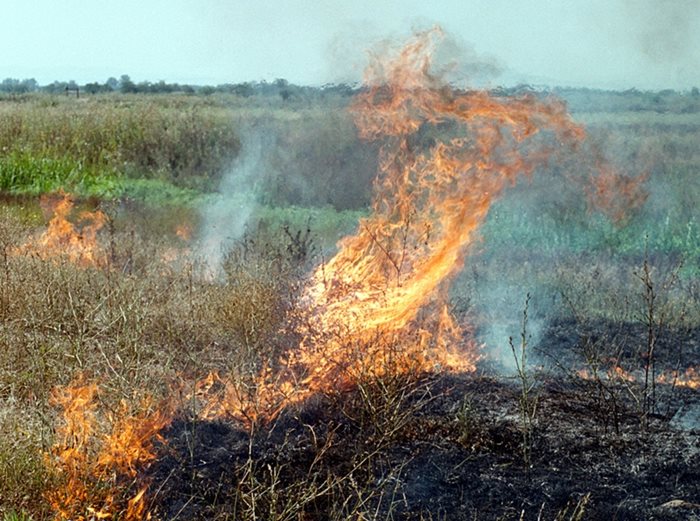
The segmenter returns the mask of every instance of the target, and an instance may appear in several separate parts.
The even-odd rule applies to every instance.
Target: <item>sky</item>
[[[0,78],[34,78],[42,85],[57,80],[85,83],[128,74],[133,81],[159,81],[200,84],[234,83],[282,78],[294,83],[312,85],[359,81],[367,50],[376,46],[378,41],[406,39],[413,29],[441,25],[464,60],[490,64],[497,73],[486,80],[492,86],[522,83],[617,89],[689,89],[700,84],[700,0],[255,0],[0,0]]]

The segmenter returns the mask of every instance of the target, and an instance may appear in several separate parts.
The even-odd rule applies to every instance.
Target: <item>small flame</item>
[[[62,486],[48,493],[47,498],[56,513],[57,519],[86,519],[79,513],[89,499],[90,493],[85,477],[91,474],[91,466],[89,449],[95,429],[95,413],[96,405],[94,399],[97,392],[97,385],[87,384],[79,380],[69,387],[56,389],[52,395],[52,404],[62,408],[62,416],[63,422],[56,432],[57,441],[53,448],[54,463],[64,478]]]
[[[293,385],[287,381],[283,381],[266,365],[253,379],[247,382],[245,378],[233,378],[223,377],[217,372],[212,372],[196,384],[194,395],[188,395],[187,399],[198,398],[203,404],[198,414],[201,419],[210,420],[224,418],[233,418],[249,426],[275,418],[284,407],[302,400],[304,396],[296,391]]]
[[[683,387],[693,389],[700,389],[700,367],[690,367],[683,371],[671,370],[663,371],[654,378],[655,383],[659,384],[672,385],[676,387]],[[627,371],[618,365],[613,365],[595,373],[601,378],[610,381],[626,382],[631,383],[640,383],[644,381],[644,376],[641,371],[632,373]],[[586,368],[575,371],[578,377],[585,380],[591,380],[595,379],[595,374]]]
[[[36,240],[31,240],[12,251],[16,254],[29,255],[33,254],[44,260],[62,258],[66,258],[70,261],[83,267],[106,265],[106,254],[97,239],[97,234],[107,221],[106,215],[100,211],[91,212],[85,211],[80,213],[77,225],[70,220],[74,207],[74,198],[69,194],[59,192],[60,199],[52,202],[47,198],[42,198],[42,205],[48,206],[53,214],[46,231]]]
[[[657,383],[668,384],[680,387],[684,387],[692,389],[700,389],[700,367],[689,367],[682,373],[676,370],[663,373],[656,378]]]
[[[192,227],[189,223],[184,223],[176,226],[175,233],[178,238],[184,242],[188,242],[192,239],[193,231]]]

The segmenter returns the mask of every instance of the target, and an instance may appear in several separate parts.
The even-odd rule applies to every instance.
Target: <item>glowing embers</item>
[[[13,250],[13,253],[21,255],[35,255],[44,260],[54,260],[65,259],[82,267],[105,266],[107,262],[107,256],[97,237],[98,233],[107,221],[106,215],[99,210],[94,212],[84,211],[75,216],[73,196],[60,192],[55,196],[46,196],[42,198],[42,206],[47,208],[53,215],[46,230],[37,238],[29,241]]]

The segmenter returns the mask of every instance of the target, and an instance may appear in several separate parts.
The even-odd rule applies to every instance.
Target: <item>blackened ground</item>
[[[550,371],[531,374],[535,385],[529,398],[538,400],[530,444],[526,440],[519,406],[522,388],[519,379],[484,374],[431,376],[411,381],[400,379],[365,384],[344,393],[313,398],[299,408],[285,411],[274,423],[247,430],[234,422],[198,422],[182,417],[162,433],[166,441],[144,479],[150,481],[151,507],[163,519],[285,519],[319,520],[356,518],[359,511],[368,512],[371,519],[479,520],[506,519],[700,520],[700,391],[668,385],[657,385],[656,402],[646,415],[639,401],[642,391],[639,384],[616,380],[598,382],[575,377],[573,371]],[[563,359],[571,346],[550,348],[551,353]],[[569,326],[559,322],[551,333],[563,332]],[[607,335],[609,325],[600,325],[601,335]]]
[[[538,345],[534,347],[542,362],[550,367],[573,369],[584,367],[587,359],[597,356],[602,360],[614,360],[630,372],[639,369],[644,365],[646,353],[649,346],[649,335],[648,326],[640,322],[620,322],[605,320],[578,321],[572,318],[556,318],[550,321],[541,335]],[[655,325],[652,330],[654,345],[654,355],[658,371],[700,366],[700,327],[675,328]]]

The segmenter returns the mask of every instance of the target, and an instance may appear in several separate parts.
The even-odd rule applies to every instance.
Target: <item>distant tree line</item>
[[[328,95],[347,97],[354,95],[362,87],[345,84],[328,84],[318,87],[295,85],[280,77],[272,82],[262,81],[220,84],[215,86],[169,83],[162,80],[155,82],[146,81],[136,82],[125,74],[118,78],[110,77],[104,83],[92,82],[80,85],[74,81],[58,81],[42,86],[34,79],[22,79],[6,78],[0,84],[0,93],[15,95],[37,92],[44,92],[52,94],[98,94],[102,93],[145,94],[177,93],[207,95],[218,93],[234,94],[243,97],[255,96],[280,99],[284,101],[311,100]],[[564,99],[572,111],[652,111],[677,113],[700,112],[700,90],[696,86],[687,91],[677,91],[670,89],[655,91],[642,91],[634,88],[622,91],[613,91],[600,89],[559,87],[551,88],[524,84],[511,87],[498,87],[490,91],[494,96],[507,96],[529,94],[539,96],[555,95]]]
[[[39,85],[34,78],[21,80],[12,78],[7,78],[0,83],[0,93],[23,94],[35,92],[44,92],[52,94],[61,94],[67,92],[77,92],[93,94],[118,92],[123,94],[140,93],[154,94],[178,92],[188,94],[201,94],[208,95],[216,93],[228,93],[246,97],[258,95],[267,96],[278,96],[285,101],[296,98],[306,98],[321,91],[346,96],[352,96],[356,91],[356,87],[345,84],[328,84],[321,87],[315,87],[295,85],[281,78],[271,82],[264,81],[256,82],[227,83],[214,86],[168,83],[162,80],[155,82],[146,81],[134,82],[129,75],[124,74],[118,79],[114,77],[108,78],[104,83],[92,82],[81,85],[74,81],[55,81],[46,85]]]

